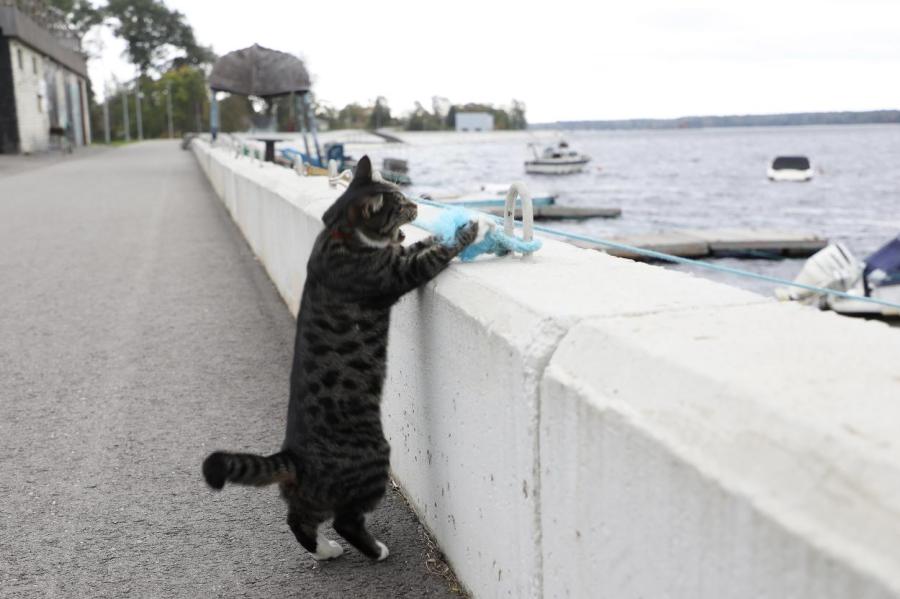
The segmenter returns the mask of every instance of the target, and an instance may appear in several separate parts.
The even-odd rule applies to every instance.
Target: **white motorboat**
[[[862,262],[856,259],[846,246],[840,243],[830,244],[809,258],[794,282],[841,291],[853,295],[873,298],[893,303],[900,304],[900,235],[886,244]],[[791,300],[817,306],[821,309],[829,309],[841,314],[861,316],[900,317],[900,310],[866,301],[821,293],[801,288],[776,288],[776,296],[782,300]]]
[[[814,174],[813,168],[808,158],[804,156],[777,156],[770,164],[767,170],[767,175],[769,180],[779,182],[806,182],[811,180]]]
[[[540,155],[534,143],[529,145],[534,155],[534,159],[525,162],[525,169],[528,174],[552,174],[557,175],[578,173],[582,171],[591,158],[570,148],[567,142],[561,141],[555,146],[547,146]]]

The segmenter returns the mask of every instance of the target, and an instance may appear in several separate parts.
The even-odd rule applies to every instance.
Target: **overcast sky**
[[[306,60],[318,98],[337,106],[386,96],[395,114],[410,109],[416,99],[430,108],[433,95],[447,96],[451,101],[506,104],[513,98],[525,101],[529,122],[568,120],[896,108],[900,107],[900,0],[669,0],[632,0],[626,3],[553,0],[532,3],[458,0],[441,4],[426,1],[310,2],[275,0],[224,2],[219,0],[166,0],[167,5],[186,14],[200,42],[211,46],[220,55],[255,43],[295,54]],[[121,56],[125,45],[106,36],[101,58],[92,61],[91,72],[96,88],[112,76],[129,79],[135,72]]]

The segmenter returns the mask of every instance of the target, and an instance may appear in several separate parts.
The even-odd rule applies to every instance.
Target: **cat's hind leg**
[[[343,549],[340,544],[327,538],[319,531],[324,519],[307,514],[291,508],[287,517],[288,524],[299,543],[317,560],[328,560],[336,558],[343,554]]]
[[[385,544],[375,539],[365,527],[365,517],[363,512],[353,508],[348,508],[337,511],[334,519],[333,526],[336,531],[362,553],[368,557],[380,561],[388,557],[389,551]]]

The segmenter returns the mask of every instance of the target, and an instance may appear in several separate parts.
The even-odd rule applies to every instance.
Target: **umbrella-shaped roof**
[[[214,90],[260,97],[271,97],[297,92],[303,93],[309,91],[311,87],[309,75],[303,62],[298,58],[290,54],[262,47],[255,43],[250,47],[228,53],[215,63],[209,79],[210,88]]]

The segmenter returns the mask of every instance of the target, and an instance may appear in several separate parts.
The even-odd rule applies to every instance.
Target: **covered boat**
[[[862,262],[858,261],[842,243],[831,244],[809,258],[794,281],[798,283],[838,290],[854,295],[873,298],[893,303],[900,304],[900,234]],[[800,288],[780,288],[775,291],[779,299],[798,301],[848,315],[894,317],[900,317],[900,310],[874,303],[826,294]]]
[[[555,146],[546,147],[540,155],[534,144],[530,144],[535,159],[525,162],[525,169],[528,174],[570,174],[582,171],[591,158],[570,148],[567,142],[561,141]]]
[[[806,182],[812,179],[814,172],[809,159],[805,156],[777,156],[770,164],[767,171],[767,176],[771,181],[786,182]]]

